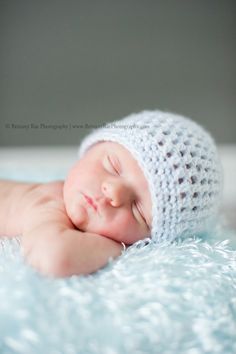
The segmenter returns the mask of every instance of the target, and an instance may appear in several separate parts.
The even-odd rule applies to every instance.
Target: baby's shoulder
[[[54,182],[43,183],[37,184],[30,192],[30,197],[34,205],[35,206],[46,205],[51,204],[49,205],[63,203],[63,190],[64,182],[62,181],[52,181]]]
[[[46,195],[52,196],[55,198],[63,198],[63,191],[64,181],[58,180],[59,181],[54,181],[46,183],[41,184],[41,186],[40,188],[42,192],[48,194]]]
[[[64,203],[63,194],[63,189],[64,181],[53,181],[55,182],[44,183],[35,185],[30,192],[30,195],[28,195],[28,215],[30,215],[30,222],[27,222],[27,227],[34,225],[38,223],[44,223],[53,221],[54,223],[58,223],[66,225],[68,227],[73,227],[67,215]]]

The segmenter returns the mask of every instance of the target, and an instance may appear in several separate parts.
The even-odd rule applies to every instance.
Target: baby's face
[[[138,164],[129,151],[119,144],[111,142],[101,142],[91,147],[79,161],[74,166],[70,171],[64,185],[64,201],[68,215],[75,226],[80,230],[99,234],[120,242],[131,244],[150,235],[151,217],[151,197],[148,188],[147,182]]]

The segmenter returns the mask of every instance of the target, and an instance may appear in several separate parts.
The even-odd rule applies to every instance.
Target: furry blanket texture
[[[74,276],[67,279],[55,279],[43,277],[25,263],[20,252],[19,239],[0,238],[0,354],[157,354],[198,354],[209,353],[236,354],[236,233],[219,227],[210,234],[191,235],[187,238],[157,247],[152,243],[140,242],[130,247],[118,258],[96,273],[88,276]],[[43,163],[33,164],[30,169],[28,164],[20,168],[9,162],[0,168],[0,177],[19,180],[46,181],[65,177],[66,171],[62,165],[57,171],[53,163],[45,170]]]
[[[0,238],[0,354],[20,353],[25,354],[116,354],[153,354],[171,354],[186,353],[190,354],[215,353],[236,353],[236,251],[234,245],[226,240],[222,241],[223,230],[211,234],[176,241],[171,244],[163,244],[157,247],[151,242],[139,242],[129,248],[117,259],[111,262],[104,268],[89,276],[75,276],[65,279],[53,279],[42,276],[25,264],[20,252],[19,239]]]

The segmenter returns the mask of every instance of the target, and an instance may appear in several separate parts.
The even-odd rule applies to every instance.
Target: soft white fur
[[[85,277],[74,276],[69,279],[51,279],[41,276],[25,264],[20,254],[17,240],[4,239],[0,242],[0,354],[22,353],[27,354],[55,353],[72,354],[108,354],[115,353],[119,354],[142,353],[154,354],[177,353],[192,353],[196,354],[211,353],[223,353],[232,354],[236,352],[236,252],[227,242],[218,240],[230,236],[222,229],[219,234],[204,235],[200,238],[191,237],[169,244],[164,242],[159,247],[151,242],[145,246],[145,242],[139,242],[125,251],[122,256],[95,274]]]

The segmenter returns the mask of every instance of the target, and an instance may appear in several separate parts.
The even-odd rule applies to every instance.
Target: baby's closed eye
[[[145,223],[148,228],[148,225],[144,216],[140,203],[137,203],[136,201],[132,203],[132,212],[136,220],[137,220],[142,223]]]
[[[121,168],[120,163],[118,159],[115,155],[106,155],[104,159],[103,160],[103,165],[105,169],[109,172],[113,174],[120,175],[121,173]]]

